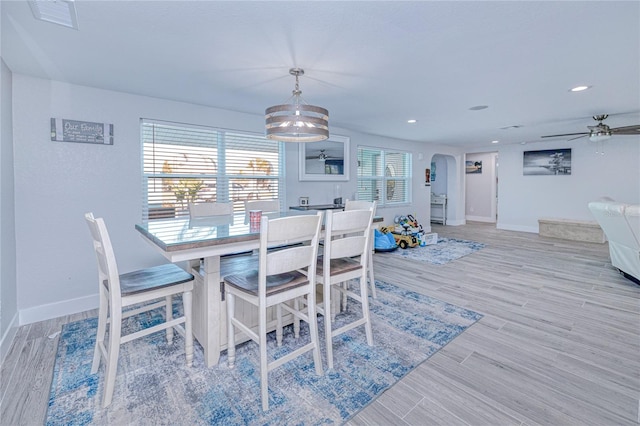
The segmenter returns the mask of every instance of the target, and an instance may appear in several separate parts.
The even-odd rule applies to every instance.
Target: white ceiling
[[[284,102],[290,95],[295,80],[287,71],[295,66],[306,70],[299,83],[306,101],[330,109],[330,125],[367,133],[409,140],[480,148],[497,139],[502,144],[540,141],[542,135],[587,131],[594,114],[611,113],[606,123],[613,127],[640,124],[640,2],[634,1],[507,1],[503,2],[423,1],[259,2],[237,1],[76,1],[79,31],[35,19],[26,1],[3,1],[2,6],[2,58],[13,72],[89,86],[199,104],[262,115],[266,107]],[[589,90],[573,94],[569,89],[580,84],[594,86]],[[489,105],[487,109],[471,112],[470,106]],[[518,129],[500,130],[511,125],[524,126]],[[410,117],[419,121],[412,125],[405,123]],[[613,136],[617,138],[635,138],[639,136]]]

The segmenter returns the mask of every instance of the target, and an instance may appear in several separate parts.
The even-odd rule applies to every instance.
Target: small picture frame
[[[467,160],[465,163],[465,168],[466,174],[482,174],[482,161],[471,161]]]

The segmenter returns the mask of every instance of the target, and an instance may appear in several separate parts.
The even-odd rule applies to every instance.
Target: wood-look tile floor
[[[433,225],[433,231],[444,237],[467,239],[485,243],[486,248],[444,266],[418,263],[383,254],[374,255],[375,277],[484,314],[482,319],[404,378],[348,422],[352,426],[361,425],[638,425],[640,385],[640,286],[622,277],[610,264],[607,244],[583,243],[540,237],[536,234],[497,230],[493,224],[470,223],[459,227]],[[0,371],[0,425],[42,424],[46,411],[58,335],[50,338],[64,323],[95,315],[95,310],[21,327]]]

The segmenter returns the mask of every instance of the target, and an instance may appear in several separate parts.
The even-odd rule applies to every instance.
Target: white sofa
[[[589,209],[603,230],[609,242],[610,257],[612,264],[616,268],[628,278],[640,284],[640,205],[631,205],[610,200],[589,202]]]

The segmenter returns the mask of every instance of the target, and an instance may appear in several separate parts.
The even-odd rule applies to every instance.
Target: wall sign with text
[[[93,122],[64,119],[55,118],[51,118],[51,141],[66,142],[89,143],[96,144],[113,145],[114,141],[114,128],[113,124]]]

